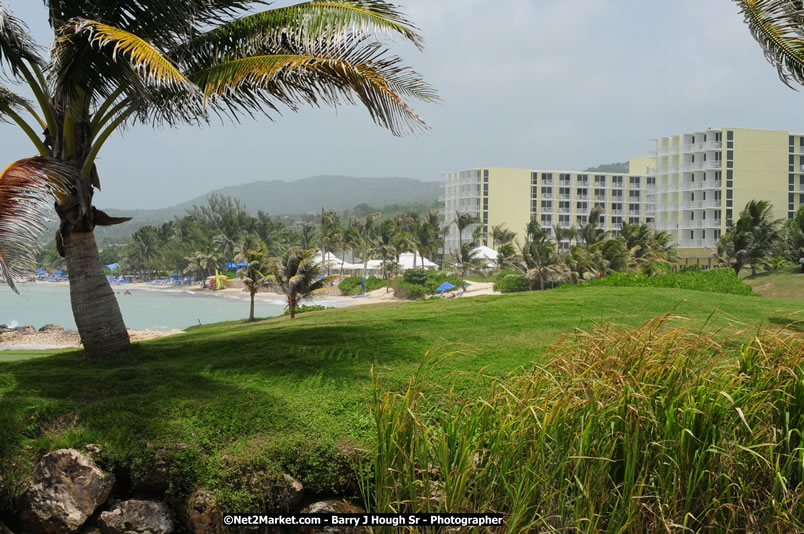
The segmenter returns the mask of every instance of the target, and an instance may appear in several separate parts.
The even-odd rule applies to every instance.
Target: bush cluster
[[[314,311],[319,311],[327,309],[331,309],[334,307],[329,307],[321,305],[307,305],[301,304],[296,307],[296,314]],[[282,315],[290,315],[290,310],[286,309]]]
[[[357,295],[361,293],[361,283],[362,277],[358,276],[344,278],[338,285],[338,287],[342,295]],[[378,278],[374,276],[366,277],[366,292],[370,292],[381,288],[386,287],[386,282],[383,278]]]
[[[529,290],[529,284],[527,279],[519,271],[513,270],[502,270],[497,277],[493,287],[494,291],[505,293],[521,292]]]
[[[435,294],[437,289],[442,283],[447,282],[456,286],[456,290],[460,290],[462,281],[459,275],[455,274],[447,274],[442,271],[429,270],[423,269],[408,269],[403,276],[395,279],[394,284],[395,296],[398,298],[413,300],[419,299],[429,294]]]
[[[582,285],[589,286],[637,287],[653,287],[686,289],[747,296],[758,296],[751,287],[738,278],[732,269],[714,269],[705,271],[701,270],[688,270],[651,277],[640,273],[613,273],[599,279],[583,282]]]

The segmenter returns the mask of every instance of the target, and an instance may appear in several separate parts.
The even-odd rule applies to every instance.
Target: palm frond
[[[13,92],[4,86],[0,86],[0,122],[3,122],[4,113],[4,109],[12,110],[16,111],[30,104],[27,100]]]
[[[55,194],[64,191],[76,169],[56,160],[39,157],[18,160],[4,169],[0,175],[0,280],[4,280],[15,292],[19,292],[14,282],[32,263],[31,249],[36,243],[39,236],[45,229],[46,216],[44,210]]]
[[[332,46],[348,45],[369,35],[379,39],[399,36],[411,42],[421,50],[424,43],[416,28],[392,3],[376,0],[324,0],[308,2],[270,10],[243,17],[219,26],[195,37],[175,50],[173,54],[177,59],[186,62],[190,70],[196,70],[200,58],[207,62],[213,58],[218,61],[262,54],[268,49],[274,48],[285,39],[298,40],[302,39],[309,45],[325,42]]]
[[[14,75],[18,74],[23,61],[40,64],[41,60],[35,44],[23,22],[15,17],[6,9],[0,6],[0,66],[5,62],[9,67]]]
[[[751,33],[762,48],[767,60],[776,67],[780,78],[787,86],[793,88],[792,81],[804,85],[804,39],[801,34],[804,29],[804,12],[801,8],[801,3],[788,0],[735,0],[740,8]]]
[[[125,57],[131,67],[148,86],[190,90],[192,86],[182,73],[154,46],[146,40],[134,34],[119,28],[91,20],[80,19],[71,23],[65,31],[65,35],[60,39],[65,39],[73,35],[86,35],[91,43],[95,44],[102,50],[111,48],[111,57],[113,61],[117,61],[119,55]]]
[[[203,69],[187,76],[201,88],[207,102],[225,111],[244,110],[248,112],[259,111],[265,106],[276,109],[276,101],[295,109],[298,102],[337,105],[344,101],[353,104],[357,98],[364,104],[375,122],[390,129],[396,135],[425,130],[427,126],[405,101],[405,97],[431,102],[437,100],[437,94],[418,74],[402,65],[398,57],[386,57],[379,44],[371,43],[363,46],[356,46],[334,55],[328,50],[323,50],[290,54],[286,53],[255,56],[229,61]]]

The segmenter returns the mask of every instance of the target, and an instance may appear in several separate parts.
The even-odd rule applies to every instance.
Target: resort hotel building
[[[534,218],[550,233],[555,226],[566,228],[587,224],[590,209],[600,206],[604,211],[599,226],[617,235],[622,223],[645,224],[672,235],[682,261],[707,268],[715,264],[714,249],[729,220],[734,220],[749,200],[767,200],[772,204],[774,218],[791,218],[799,206],[804,205],[804,135],[770,130],[724,128],[704,130],[654,139],[656,147],[652,155],[630,159],[628,173],[614,173],[498,168],[476,168],[446,173],[440,200],[445,224],[453,223],[458,213],[468,213],[481,222],[483,244],[491,245],[491,228],[501,224],[521,236],[528,222]],[[445,240],[445,253],[456,252],[459,243],[457,227],[451,224]],[[464,230],[463,241],[469,241],[477,224]],[[559,247],[568,248],[569,242],[560,242]]]

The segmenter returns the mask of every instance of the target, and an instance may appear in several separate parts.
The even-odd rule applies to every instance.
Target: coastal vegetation
[[[777,500],[780,512],[801,493],[788,464],[780,463],[781,486],[761,485],[755,473],[769,474],[766,460],[787,458],[788,435],[782,428],[773,447],[758,446],[777,423],[766,414],[783,406],[765,398],[769,377],[798,372],[791,361],[754,359],[744,365],[745,377],[764,369],[761,381],[736,382],[743,350],[754,336],[767,337],[751,325],[786,326],[792,332],[801,332],[798,302],[678,289],[571,286],[567,290],[368,306],[304,313],[292,321],[280,318],[192,327],[187,333],[135,345],[124,360],[76,363],[78,352],[0,364],[0,455],[0,513],[7,513],[36,459],[55,448],[100,444],[99,465],[118,476],[120,494],[125,497],[161,448],[169,450],[173,461],[167,500],[177,506],[198,487],[212,491],[224,510],[259,510],[266,504],[258,482],[283,471],[300,480],[312,495],[344,495],[381,512],[384,505],[419,506],[421,501],[395,503],[409,476],[398,472],[399,486],[388,488],[389,478],[370,475],[379,462],[400,462],[399,450],[377,449],[397,426],[376,427],[380,416],[408,425],[415,415],[422,453],[432,454],[433,473],[426,475],[435,488],[447,464],[466,476],[466,493],[450,485],[433,500],[433,507],[484,506],[477,489],[491,482],[491,469],[502,475],[508,458],[492,438],[509,436],[525,458],[551,459],[555,471],[536,488],[568,491],[560,521],[599,520],[606,513],[630,518],[632,499],[621,493],[623,476],[639,476],[633,495],[647,495],[650,488],[668,498],[667,521],[684,522],[684,505],[694,514],[707,495],[723,499],[724,507],[773,491],[786,496]],[[618,390],[615,379],[628,351],[640,346],[665,347],[688,334],[658,334],[651,326],[632,332],[650,317],[670,312],[667,333],[680,326],[706,335],[677,353],[645,354]],[[614,395],[592,419],[595,402],[538,403],[564,387],[581,388],[579,369],[601,353],[606,363],[588,376],[590,393]],[[486,487],[487,503],[525,513],[508,518],[515,523],[532,520],[535,508],[523,509],[527,493],[512,501],[528,480],[524,469],[511,472],[511,479],[524,483]],[[642,444],[662,437],[658,416],[678,425],[666,428],[690,437],[679,450],[664,444],[664,463]],[[405,395],[413,374],[413,388],[426,387],[426,395],[411,405],[411,415],[383,411],[386,395]],[[550,423],[540,432],[529,432],[522,413],[530,405]],[[672,362],[679,363],[677,387],[662,397],[638,392],[671,384]],[[745,484],[727,502],[721,488],[729,480],[705,474],[715,472]],[[568,349],[547,349],[569,334],[589,332],[589,344],[566,341]],[[422,374],[417,371],[429,350],[434,359],[449,354],[448,360]],[[509,405],[495,379],[523,400],[520,406]],[[457,445],[442,458],[433,447],[444,437]],[[484,399],[511,419],[482,411],[473,399]],[[734,456],[714,452],[730,444],[754,451]],[[694,481],[671,489],[672,476],[688,476]],[[742,423],[735,408],[740,408],[754,434],[737,429]],[[653,528],[644,516],[633,519],[636,530]],[[698,520],[723,516],[723,508],[709,511]],[[766,513],[769,500],[759,499],[754,511]],[[572,468],[580,483],[559,477]],[[550,369],[559,381],[554,384],[539,369]],[[362,494],[355,473],[367,475]],[[617,409],[636,414],[633,419],[619,418]],[[728,393],[735,403],[718,398],[719,390]],[[570,359],[562,372],[557,354]],[[533,397],[526,394],[525,381],[532,380]],[[608,421],[631,426],[610,430]],[[782,345],[767,346],[782,358]],[[760,423],[756,406],[767,404]],[[550,406],[563,411],[548,419]],[[600,327],[611,320],[624,327]],[[661,397],[664,409],[650,403]]]
[[[60,224],[56,244],[70,274],[72,310],[86,352],[93,357],[107,356],[127,347],[130,342],[117,302],[100,263],[93,228],[127,221],[109,216],[93,206],[93,192],[101,186],[95,162],[106,140],[123,126],[138,123],[153,125],[197,124],[208,120],[210,112],[236,121],[244,117],[276,112],[278,107],[362,102],[375,122],[399,135],[427,130],[424,121],[410,108],[410,101],[436,101],[436,92],[383,46],[380,40],[394,35],[422,48],[422,40],[413,26],[394,5],[381,1],[338,0],[294,5],[251,13],[261,3],[246,1],[212,3],[133,0],[119,10],[93,1],[47,0],[46,5],[55,39],[47,56],[33,40],[23,22],[0,6],[0,67],[8,78],[34,93],[36,104],[5,87],[0,88],[0,116],[18,125],[39,155],[12,163],[1,174],[0,205],[8,207],[0,212],[0,276],[10,284],[42,228],[40,207],[55,199]]]

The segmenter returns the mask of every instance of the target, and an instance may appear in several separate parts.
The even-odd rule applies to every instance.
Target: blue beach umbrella
[[[180,275],[175,272],[174,272],[170,274],[169,277],[174,278],[178,278],[179,276]]]
[[[64,274],[64,271],[60,270],[56,270],[52,273],[55,275],[57,275]]]
[[[111,263],[113,264],[106,265],[106,268],[113,270],[117,269],[120,267],[119,263]]]
[[[455,289],[457,286],[448,282],[445,282],[436,288],[436,291],[440,291],[443,296],[443,292],[447,290]]]
[[[242,262],[235,265],[238,267],[244,267],[248,266],[248,263]]]
[[[47,274],[47,271],[44,270],[40,268],[35,271],[36,274]]]

